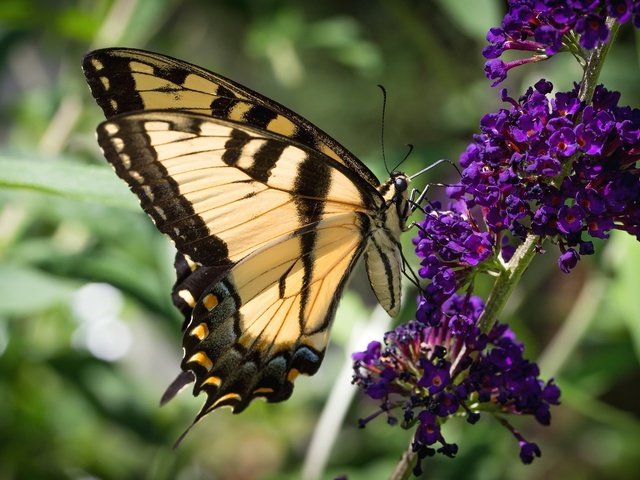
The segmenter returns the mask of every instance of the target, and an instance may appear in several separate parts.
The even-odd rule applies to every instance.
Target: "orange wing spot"
[[[221,404],[227,401],[232,400],[240,400],[241,398],[240,394],[234,393],[229,393],[225,395],[216,400],[208,410],[212,410],[216,408]]]
[[[208,385],[212,385],[218,387],[221,385],[222,381],[219,377],[214,376],[210,376],[202,382],[201,386]]]
[[[203,303],[206,308],[210,311],[218,305],[218,299],[215,295],[210,293],[203,298]]]
[[[203,352],[197,352],[188,359],[187,363],[197,363],[202,366],[207,370],[211,370],[213,363],[209,357]]]
[[[252,392],[254,395],[265,394],[273,393],[274,391],[274,389],[272,388],[266,387],[263,387],[256,389]]]
[[[189,335],[194,336],[198,338],[201,342],[204,338],[208,336],[209,332],[207,325],[203,322],[198,325],[192,329],[189,333]]]
[[[288,372],[287,379],[288,381],[293,382],[298,376],[300,372],[297,369],[293,368]]]

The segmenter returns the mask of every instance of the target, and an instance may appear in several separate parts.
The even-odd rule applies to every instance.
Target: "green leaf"
[[[473,37],[484,40],[488,29],[491,27],[500,25],[502,15],[499,11],[497,2],[493,0],[479,0],[471,2],[465,2],[445,0],[438,0],[440,7],[448,13],[451,20],[457,23],[459,27]]]
[[[7,264],[0,264],[0,315],[24,315],[38,312],[57,304],[68,301],[70,296],[76,289],[75,284],[59,277],[47,274],[26,266]]]
[[[614,245],[609,246],[615,255],[611,262],[616,264],[616,274],[611,284],[609,295],[609,303],[612,308],[616,309],[618,314],[629,330],[636,354],[640,362],[640,297],[637,291],[638,268],[640,267],[640,246],[634,236],[615,232],[609,241]]]
[[[136,203],[134,197],[128,190],[123,182],[108,168],[83,164],[78,161],[64,160],[30,160],[10,158],[0,153],[0,188],[29,190],[81,200],[94,202],[139,212],[140,207]]]

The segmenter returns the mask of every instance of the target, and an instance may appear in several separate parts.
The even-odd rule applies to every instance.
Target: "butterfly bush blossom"
[[[631,21],[636,28],[640,28],[640,0],[567,0],[509,0],[508,10],[500,26],[491,28],[487,35],[488,46],[483,50],[483,54],[488,60],[485,66],[485,75],[497,85],[505,79],[509,70],[520,65],[542,61],[560,52],[563,48],[571,51],[578,56],[583,55],[583,50],[590,50],[609,40],[611,32],[606,23],[607,15],[620,23]],[[530,57],[505,62],[499,58],[504,52],[514,50],[530,53]]]
[[[403,412],[400,420],[406,428],[415,424],[414,449],[420,459],[439,453],[452,457],[458,452],[458,445],[446,442],[440,427],[441,419],[455,415],[463,415],[470,424],[477,423],[481,409],[506,414],[533,415],[541,425],[550,424],[550,405],[559,404],[560,391],[552,381],[544,383],[538,379],[538,366],[523,358],[523,347],[506,325],[496,324],[488,334],[481,333],[476,324],[484,306],[480,297],[454,294],[442,305],[442,316],[438,326],[427,326],[417,320],[401,325],[385,335],[384,344],[376,341],[370,343],[365,351],[354,354],[356,372],[355,381],[371,397],[381,402],[380,409],[367,419],[361,421],[361,425],[385,411],[390,424],[398,423],[394,410],[399,409]],[[541,452],[536,444],[528,441],[505,420],[501,422],[510,429],[520,446],[520,456],[523,462],[529,463]],[[420,462],[413,472],[420,474]]]
[[[379,409],[361,422],[361,426],[384,412],[390,424],[398,423],[396,411],[401,410],[401,425],[406,428],[416,425],[412,448],[420,459],[439,453],[451,457],[456,455],[459,447],[444,438],[440,426],[447,417],[464,416],[471,425],[478,421],[480,412],[484,410],[496,415],[531,415],[542,425],[550,424],[550,406],[559,404],[560,391],[552,380],[546,383],[539,379],[538,367],[523,357],[524,349],[506,325],[496,324],[489,333],[483,333],[477,325],[485,304],[479,296],[458,293],[479,272],[491,270],[498,261],[506,261],[514,252],[510,245],[498,245],[499,233],[481,230],[463,199],[453,199],[447,211],[436,201],[425,209],[425,217],[418,225],[418,235],[414,240],[416,254],[422,259],[419,275],[430,281],[419,301],[415,320],[400,326],[385,335],[384,344],[376,341],[370,343],[367,350],[353,354],[355,372],[354,381],[366,394],[380,403]],[[541,454],[537,444],[528,441],[501,416],[500,423],[509,429],[519,444],[521,461],[528,463]],[[416,475],[422,471],[420,460],[413,470]]]
[[[508,326],[494,320],[484,322],[485,302],[472,292],[477,274],[501,275],[516,258],[517,248],[530,245],[539,253],[544,253],[543,242],[555,245],[558,268],[568,274],[584,255],[594,254],[596,241],[608,238],[612,230],[624,231],[640,239],[640,110],[619,105],[621,94],[591,82],[592,95],[582,91],[587,74],[571,91],[553,93],[553,85],[542,78],[517,99],[501,91],[504,107],[481,118],[480,131],[460,156],[461,179],[446,189],[447,201],[429,203],[423,208],[424,218],[416,223],[415,252],[420,260],[419,276],[425,280],[414,319],[386,334],[383,342],[372,341],[365,351],[354,353],[354,383],[379,404],[377,411],[361,421],[361,426],[383,414],[391,424],[415,429],[411,448],[418,460],[413,473],[420,474],[422,460],[437,453],[454,458],[459,446],[446,440],[441,426],[454,415],[475,424],[483,413],[493,415],[518,441],[521,461],[530,464],[542,450],[511,425],[508,415],[529,415],[542,425],[551,424],[551,406],[560,404],[560,391],[553,380],[540,380],[538,366],[525,358],[524,349]],[[497,84],[511,67],[549,57],[563,50],[597,48],[611,39],[610,19],[640,27],[640,1],[510,1],[501,27],[490,30],[485,56],[495,59],[508,49],[529,50],[535,56],[500,67]],[[588,70],[586,56],[575,55]]]
[[[620,94],[597,85],[591,105],[578,101],[578,87],[568,92],[560,92],[551,97],[552,84],[543,79],[516,101],[502,91],[502,98],[510,107],[484,116],[481,121],[481,132],[461,155],[460,162],[464,168],[459,185],[450,187],[448,193],[453,199],[466,199],[467,206],[480,208],[488,229],[495,234],[506,233],[523,240],[530,233],[551,238],[560,247],[559,266],[565,273],[575,266],[580,256],[594,253],[593,238],[608,238],[611,229],[620,229],[640,238],[640,177],[636,164],[640,154],[640,110],[618,106]]]

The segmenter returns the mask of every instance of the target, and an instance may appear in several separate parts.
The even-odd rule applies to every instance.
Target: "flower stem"
[[[516,250],[512,258],[496,280],[493,287],[482,314],[478,322],[478,326],[483,332],[488,333],[496,322],[499,315],[522,275],[532,260],[535,254],[537,246],[540,241],[540,237],[529,234],[525,240]]]
[[[406,450],[404,451],[400,460],[396,467],[390,476],[390,480],[405,480],[409,479],[412,473],[417,460],[417,454],[413,450],[413,437],[411,437],[409,444]]]

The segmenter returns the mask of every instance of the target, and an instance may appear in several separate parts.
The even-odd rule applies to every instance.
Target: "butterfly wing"
[[[231,120],[282,136],[294,142],[318,151],[356,172],[361,179],[375,187],[379,186],[379,181],[371,171],[350,152],[331,137],[299,115],[278,103],[231,80],[192,64],[163,55],[136,49],[112,48],[92,51],[84,58],[83,69],[92,93],[107,118],[123,113],[146,110],[188,111],[224,120]]]
[[[185,314],[183,372],[162,397],[167,402],[182,386],[195,381],[194,394],[204,391],[208,397],[196,420],[217,407],[230,406],[238,413],[256,396],[279,402],[290,396],[297,373],[314,374],[322,360],[337,302],[352,269],[363,252],[374,291],[389,312],[396,312],[399,295],[398,224],[401,228],[405,219],[391,221],[397,201],[393,178],[383,186],[356,157],[317,127],[283,106],[217,74],[169,57],[134,49],[104,49],[87,54],[82,66],[92,93],[109,120],[98,127],[99,144],[120,177],[128,183],[160,230],[172,238],[179,252],[176,258],[177,281],[173,293],[174,304]]]
[[[183,385],[195,379],[194,394],[204,391],[208,398],[197,419],[219,406],[230,405],[238,413],[257,395],[276,402],[289,397],[296,373],[314,374],[321,362],[338,299],[353,266],[363,252],[371,229],[369,212],[383,207],[378,192],[344,165],[302,145],[293,144],[290,139],[243,124],[180,111],[147,111],[114,116],[98,127],[98,139],[106,157],[140,199],[141,204],[160,230],[171,237],[180,253],[177,263],[178,278],[172,298],[185,315],[184,356],[182,367],[185,372],[167,392],[166,401]]]

